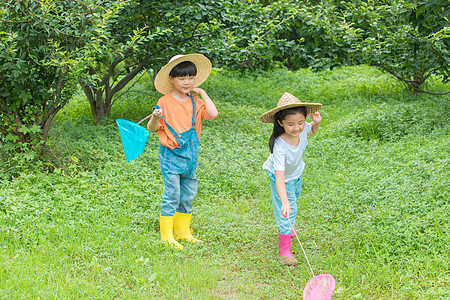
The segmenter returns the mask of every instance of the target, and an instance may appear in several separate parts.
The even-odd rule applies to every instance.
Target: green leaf
[[[16,142],[19,138],[17,135],[12,134],[8,134],[5,138],[5,140],[10,141]]]

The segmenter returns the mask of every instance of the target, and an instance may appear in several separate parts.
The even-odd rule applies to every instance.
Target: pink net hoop
[[[306,285],[303,291],[303,300],[328,300],[332,299],[332,295],[335,288],[335,280],[331,275],[327,274],[322,274],[313,277]]]

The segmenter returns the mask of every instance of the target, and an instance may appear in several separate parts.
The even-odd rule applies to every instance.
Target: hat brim
[[[173,58],[159,71],[155,77],[154,84],[155,88],[162,94],[166,94],[171,91],[174,87],[172,83],[170,82],[169,75],[172,69],[178,64],[182,62],[189,61],[195,64],[197,69],[197,73],[194,79],[194,87],[197,87],[203,83],[208,77],[212,69],[212,65],[209,59],[203,55],[199,54],[189,54],[185,55],[180,55],[179,57]]]
[[[302,106],[306,107],[307,111],[307,115],[314,113],[318,111],[322,108],[322,104],[320,103],[296,103],[294,104],[290,104],[272,109],[263,114],[259,117],[259,120],[264,123],[274,123],[275,119],[275,114],[279,111],[290,108],[297,107],[302,107]]]

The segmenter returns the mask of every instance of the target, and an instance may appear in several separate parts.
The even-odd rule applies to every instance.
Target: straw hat
[[[322,103],[308,103],[302,102],[297,98],[291,94],[286,91],[282,96],[278,102],[277,107],[266,112],[259,117],[260,121],[264,123],[273,123],[275,120],[275,115],[277,112],[288,108],[305,106],[307,110],[307,115],[319,111],[322,107]]]
[[[154,82],[155,87],[160,93],[165,94],[169,92],[173,89],[173,85],[169,79],[169,74],[173,68],[177,65],[182,62],[189,61],[195,64],[197,69],[197,74],[194,80],[194,87],[198,86],[206,80],[209,75],[212,68],[212,65],[209,59],[203,55],[199,54],[189,54],[185,55],[179,55],[173,56],[167,64],[163,66],[156,76]]]

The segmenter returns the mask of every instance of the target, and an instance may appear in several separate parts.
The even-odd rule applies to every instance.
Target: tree
[[[298,32],[294,39],[309,42],[309,45],[299,43],[295,43],[297,53],[306,53],[311,59],[309,65],[316,69],[331,68],[344,65],[366,64],[375,66],[380,69],[393,75],[409,89],[415,93],[426,93],[440,95],[450,92],[437,92],[428,89],[426,83],[433,74],[447,82],[450,78],[450,2],[446,0],[427,0],[415,1],[411,0],[361,1],[333,1],[325,1],[313,6],[297,6],[295,16],[287,27],[292,32],[302,27],[302,32]],[[299,65],[305,62],[293,61]]]
[[[90,104],[92,114],[97,125],[101,120],[109,117],[114,100],[114,96],[120,91],[137,75],[149,68],[158,68],[172,56],[179,53],[198,52],[208,51],[207,36],[214,36],[221,28],[220,22],[223,18],[225,1],[169,1],[128,1],[120,14],[105,25],[105,37],[103,41],[84,74],[80,79],[84,92]]]
[[[361,54],[361,62],[373,65],[393,75],[414,93],[427,93],[437,95],[445,94],[450,92],[435,92],[427,89],[426,82],[432,75],[436,75],[447,81],[450,76],[450,23],[448,18],[450,10],[450,2],[444,1],[428,0],[424,1],[395,1],[390,5],[367,5],[365,8],[367,12],[364,16],[358,15],[351,16],[349,21],[354,23],[353,27],[361,30],[356,48]],[[352,11],[362,12],[361,8],[351,7]],[[364,26],[358,26],[358,21],[364,20]]]
[[[52,120],[72,96],[76,88],[78,76],[85,68],[101,39],[104,23],[120,10],[122,2],[111,4],[96,1],[71,1],[3,0],[0,7],[1,26],[0,31],[0,121],[1,145],[3,154],[11,150],[9,158],[18,151],[29,149],[38,144],[44,145],[47,138]],[[28,159],[34,158],[36,152],[30,152]],[[105,6],[109,10],[105,13]]]
[[[46,141],[52,120],[72,96],[77,87],[77,81],[81,84],[90,103],[95,122],[108,117],[116,94],[124,88],[137,74],[150,67],[158,69],[173,55],[178,53],[203,52],[214,60],[227,64],[240,63],[251,65],[251,51],[245,50],[265,40],[252,33],[260,33],[272,25],[264,20],[264,15],[256,13],[264,7],[257,2],[227,1],[157,1],[118,0],[114,1],[67,1],[3,0],[0,10],[1,23],[0,36],[0,80],[0,126],[2,150],[24,150]]]

